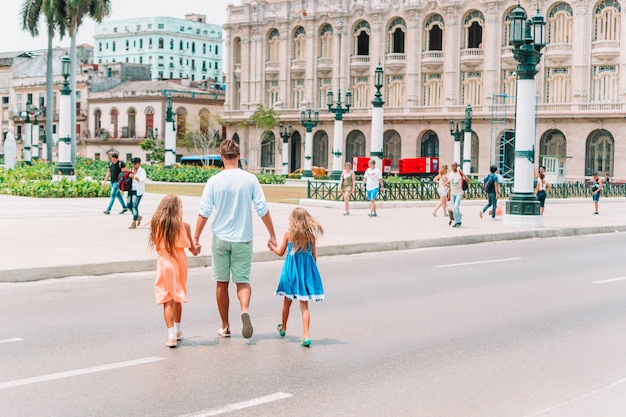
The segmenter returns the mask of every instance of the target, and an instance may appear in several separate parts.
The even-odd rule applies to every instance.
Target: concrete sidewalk
[[[164,195],[145,194],[139,209],[144,218],[142,226],[135,230],[128,229],[132,219],[129,214],[119,215],[120,207],[117,202],[110,215],[102,214],[109,199],[42,199],[0,195],[0,228],[2,235],[0,242],[0,282],[16,282],[53,278],[154,270],[156,255],[148,249],[149,218]],[[379,202],[378,218],[368,218],[367,202],[351,203],[351,216],[342,216],[343,204],[339,202],[323,202],[307,200],[300,201],[323,225],[325,234],[318,244],[318,255],[323,256],[467,244],[496,241],[618,232],[626,231],[626,199],[617,198],[600,200],[600,215],[594,215],[591,199],[547,200],[542,228],[524,228],[504,224],[501,218],[493,221],[488,215],[481,219],[478,213],[486,200],[466,200],[462,202],[463,226],[459,228],[448,227],[448,217],[431,215],[436,202]],[[279,259],[265,247],[269,236],[261,220],[255,216],[254,261],[262,261]],[[289,212],[296,206],[285,204],[269,204],[279,243],[288,225]],[[211,231],[208,223],[201,240],[204,252],[198,257],[189,256],[190,267],[210,266]],[[199,197],[182,196],[185,219],[194,229],[199,205]]]

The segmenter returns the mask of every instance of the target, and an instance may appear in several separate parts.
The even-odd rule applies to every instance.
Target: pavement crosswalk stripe
[[[508,258],[496,259],[480,261],[471,262],[463,263],[451,264],[437,265],[434,267],[439,268],[453,267],[460,266],[475,265],[488,263],[503,262],[519,260],[522,258],[516,257],[513,258]]]
[[[0,344],[7,343],[22,341],[24,340],[21,338],[10,338],[12,339],[8,339],[0,340]]]
[[[209,417],[227,413],[234,411],[252,407],[271,402],[292,397],[292,394],[278,392],[273,394],[246,401],[231,404],[218,408],[185,415],[179,417]]]
[[[617,282],[626,280],[626,276],[622,277],[620,277],[602,280],[592,281],[592,283],[597,284],[603,284]]]
[[[158,357],[147,357],[139,359],[86,368],[63,372],[9,381],[0,384],[0,390],[29,384],[42,382],[60,379],[75,376],[127,367],[133,366],[164,360],[164,358]]]

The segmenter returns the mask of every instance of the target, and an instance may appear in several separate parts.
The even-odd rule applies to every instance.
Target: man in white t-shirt
[[[454,162],[451,165],[451,170],[448,174],[448,177],[450,185],[450,193],[454,216],[454,223],[451,227],[461,227],[461,214],[460,207],[463,195],[463,189],[462,187],[463,179],[469,183],[469,179],[458,167],[458,163]]]
[[[209,178],[202,195],[194,237],[194,243],[200,252],[199,238],[211,214],[216,212],[211,227],[213,232],[212,247],[212,278],[216,283],[216,299],[223,326],[217,331],[220,336],[227,337],[231,335],[228,315],[229,305],[228,287],[231,277],[237,288],[237,295],[241,306],[242,334],[244,338],[250,338],[254,332],[248,311],[251,293],[250,278],[253,250],[253,230],[252,203],[257,214],[262,220],[270,235],[268,242],[276,246],[276,237],[267,202],[257,176],[237,168],[240,156],[238,144],[232,140],[224,140],[220,146],[220,152],[224,167],[223,171]]]
[[[384,185],[380,169],[376,168],[376,163],[374,159],[371,159],[368,163],[368,169],[364,172],[363,182],[366,186],[366,197],[370,202],[370,212],[368,215],[371,217],[377,217],[376,209],[376,205],[375,201],[380,190],[384,190]]]

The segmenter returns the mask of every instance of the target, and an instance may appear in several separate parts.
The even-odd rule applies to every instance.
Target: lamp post
[[[24,145],[23,148],[23,157],[24,163],[31,165],[31,155],[32,133],[32,123],[30,118],[31,110],[31,105],[30,101],[26,103],[26,110],[23,114],[25,117]]]
[[[31,155],[32,155],[32,159],[37,160],[39,159],[39,144],[40,132],[39,123],[37,117],[41,115],[40,110],[36,108],[32,108],[31,110],[33,114],[34,118],[34,122],[32,127],[31,142],[31,146],[32,150]]]
[[[288,141],[292,134],[292,125],[290,124],[285,127],[282,123],[279,126],[279,134],[283,140],[282,151],[282,175],[288,175]]]
[[[461,136],[463,132],[459,128],[459,123],[451,120],[449,123],[450,132],[453,137],[455,142],[454,145],[454,162],[460,163],[460,142]]]
[[[58,148],[59,160],[55,167],[53,179],[58,180],[62,178],[73,177],[75,180],[75,170],[71,160],[71,105],[70,96],[71,90],[69,86],[68,78],[70,74],[70,68],[71,62],[68,56],[62,57],[62,75],[64,79],[62,85],[60,103],[59,128],[59,133]]]
[[[164,167],[170,167],[174,165],[176,161],[176,138],[174,120],[172,106],[172,98],[171,94],[168,94],[166,103],[166,111],[165,154],[165,160]]]
[[[517,93],[515,145],[515,171],[513,192],[506,206],[505,222],[522,226],[542,226],[542,220],[540,214],[540,205],[533,192],[533,174],[535,151],[536,134],[535,115],[535,96],[536,92],[535,77],[538,71],[537,66],[541,58],[541,50],[545,45],[544,38],[545,20],[538,8],[532,20],[527,19],[527,15],[518,2],[517,6],[511,13],[511,30],[510,43],[513,47],[513,55],[517,62]]]
[[[314,112],[311,108],[301,110],[301,123],[306,130],[305,141],[305,164],[302,176],[304,178],[313,178],[312,167],[312,129],[317,126],[319,117],[319,113],[316,109]]]
[[[375,70],[374,84],[376,91],[373,101],[371,102],[373,106],[372,113],[371,145],[370,159],[374,159],[376,162],[376,166],[383,172],[384,168],[381,163],[383,154],[383,108],[384,102],[382,98],[381,88],[383,87],[383,78],[384,72],[382,67],[379,62]]]
[[[472,119],[472,109],[470,105],[467,105],[465,112],[465,117],[463,121],[464,140],[463,153],[463,172],[466,174],[470,174],[471,170],[471,145],[472,131],[471,127]]]
[[[342,170],[343,128],[343,114],[348,113],[352,104],[352,93],[348,90],[345,94],[345,102],[342,106],[341,97],[341,89],[338,89],[337,100],[333,108],[333,92],[329,89],[327,93],[327,101],[328,111],[335,115],[334,130],[334,135],[332,152],[333,158],[333,168],[330,177],[331,180],[339,180],[341,176]]]

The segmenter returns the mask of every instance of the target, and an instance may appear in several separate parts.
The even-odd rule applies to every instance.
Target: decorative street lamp
[[[506,213],[505,222],[522,226],[542,226],[542,220],[540,214],[540,205],[533,192],[533,170],[534,166],[536,134],[535,113],[535,96],[536,92],[535,77],[541,57],[541,51],[545,45],[544,37],[545,21],[538,8],[532,19],[527,19],[526,13],[519,3],[511,13],[511,32],[510,43],[513,47],[513,55],[517,62],[517,93],[515,145],[515,166],[514,187],[512,195],[506,205]]]
[[[471,170],[471,147],[472,131],[471,127],[472,121],[472,107],[468,104],[465,110],[465,117],[463,121],[464,136],[463,159],[463,172],[466,174],[470,174]]]
[[[288,141],[292,134],[292,126],[293,125],[289,124],[285,127],[282,123],[279,126],[279,134],[283,140],[282,153],[282,175],[288,175]]]
[[[71,59],[67,56],[63,56],[62,61],[61,72],[64,79],[62,85],[60,103],[58,151],[59,156],[59,160],[54,169],[55,174],[52,178],[57,180],[69,177],[75,180],[75,170],[72,164],[71,149],[71,103],[70,96],[71,90],[69,86],[68,78],[70,74]]]
[[[383,81],[384,72],[382,67],[379,62],[374,73],[374,84],[376,91],[373,101],[371,102],[373,106],[372,113],[371,145],[370,159],[374,159],[376,162],[376,167],[381,169],[381,173],[383,170],[382,163],[383,149],[383,108],[384,102],[382,98],[381,88],[383,87],[384,79]]]
[[[31,155],[32,133],[32,123],[30,118],[31,112],[31,103],[30,101],[26,103],[26,112],[22,113],[25,118],[24,144],[23,149],[23,157],[24,163],[31,165]]]
[[[301,123],[306,130],[305,141],[305,163],[304,170],[302,176],[304,178],[313,178],[312,167],[312,129],[317,126],[319,117],[319,113],[316,109],[314,112],[311,108],[301,110]]]
[[[171,94],[168,94],[166,104],[166,121],[165,144],[165,160],[164,167],[170,167],[174,165],[176,161],[176,138],[174,120],[174,114],[172,108],[172,98]]]
[[[328,111],[335,114],[334,131],[334,136],[332,153],[333,157],[333,169],[330,176],[330,180],[340,180],[343,167],[342,166],[343,125],[343,114],[348,113],[352,104],[352,93],[348,90],[345,94],[345,102],[342,106],[341,97],[341,89],[338,89],[338,95],[336,103],[333,108],[333,92],[329,89],[327,93],[327,101]]]
[[[452,120],[450,120],[449,125],[450,132],[453,137],[455,142],[454,145],[454,157],[453,159],[457,164],[460,163],[460,141],[463,131],[459,130],[459,123]]]

